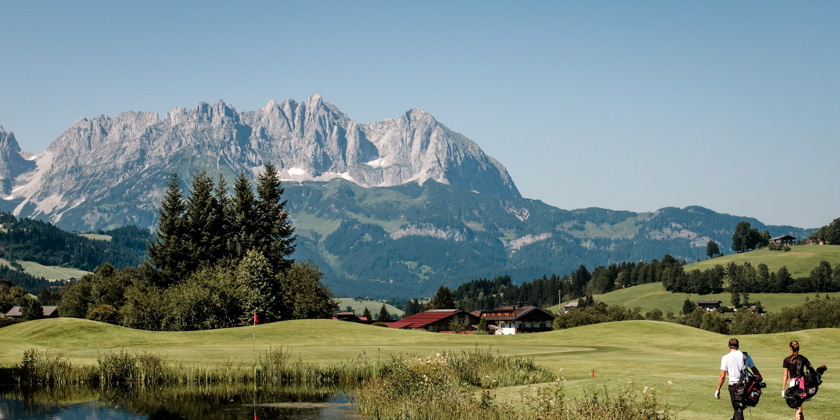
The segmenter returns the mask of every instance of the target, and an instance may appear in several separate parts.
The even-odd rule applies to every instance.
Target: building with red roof
[[[453,322],[464,325],[469,326],[479,323],[478,317],[459,309],[436,309],[422,312],[388,324],[389,328],[406,329],[423,329],[432,332],[450,331],[449,325]]]

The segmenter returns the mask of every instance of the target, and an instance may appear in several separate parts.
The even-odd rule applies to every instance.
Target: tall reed
[[[161,356],[145,353],[133,353],[124,350],[99,354],[95,366],[75,365],[60,355],[47,351],[27,350],[20,365],[4,372],[12,376],[12,382],[28,387],[77,385],[130,387],[150,385],[189,384],[205,385],[220,384],[267,384],[274,385],[297,384],[330,385],[356,384],[379,373],[380,365],[359,356],[354,360],[330,364],[319,364],[290,360],[290,352],[282,347],[269,349],[253,363],[235,363],[229,360],[219,364],[193,366],[180,363],[168,363]]]

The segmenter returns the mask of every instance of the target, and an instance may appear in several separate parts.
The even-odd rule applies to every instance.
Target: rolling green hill
[[[687,297],[692,301],[703,300],[721,300],[724,306],[731,306],[731,293],[725,293],[702,295],[692,295],[681,293],[674,293],[666,291],[661,283],[650,283],[617,290],[601,295],[595,295],[594,299],[610,305],[620,304],[628,308],[638,307],[643,314],[657,308],[665,312],[669,310],[677,314],[681,311],[684,302]],[[786,293],[750,293],[750,302],[756,302],[760,301],[766,312],[778,312],[781,308],[797,306],[805,302],[806,298],[813,297],[813,293],[802,294]],[[558,304],[549,308],[553,311],[557,312]]]
[[[794,278],[809,276],[811,270],[819,265],[821,261],[827,261],[834,267],[840,264],[840,245],[802,245],[791,247],[791,251],[771,251],[766,248],[748,252],[733,254],[689,264],[684,267],[686,272],[696,269],[703,271],[718,265],[725,266],[734,261],[738,265],[748,262],[755,267],[762,263],[767,265],[771,273],[779,270],[782,266],[786,266]]]
[[[383,303],[382,301],[368,300],[359,301],[352,298],[337,298],[339,311],[345,311],[349,305],[355,313],[359,316],[363,314],[365,308],[367,308],[374,317],[380,310]],[[403,316],[404,311],[390,304],[385,304],[386,308],[391,315]]]
[[[500,353],[530,357],[564,379],[567,398],[575,398],[604,387],[613,391],[625,386],[653,389],[673,407],[680,409],[680,419],[726,418],[732,413],[728,399],[714,400],[713,395],[721,356],[725,353],[728,337],[680,325],[648,321],[631,321],[601,324],[552,332],[511,336],[454,335],[389,329],[330,320],[300,320],[257,325],[257,353],[282,345],[291,350],[294,358],[307,362],[330,363],[357,357],[376,358],[405,353],[424,355],[448,350],[457,351],[487,346]],[[7,366],[19,362],[25,349],[34,348],[61,353],[76,363],[95,363],[98,353],[122,349],[164,355],[171,363],[199,364],[250,363],[252,356],[252,327],[193,332],[152,332],[135,330],[78,319],[61,318],[27,322],[0,329],[0,364]],[[768,387],[760,405],[751,412],[756,418],[787,420],[793,414],[778,395],[782,374],[781,361],[787,354],[787,341],[795,339],[801,343],[803,352],[814,364],[839,365],[840,357],[835,344],[840,341],[840,329],[826,329],[740,337],[743,349],[749,352],[765,376]],[[833,398],[840,390],[840,384],[829,371],[819,394],[806,407],[810,418],[832,418],[840,409],[840,399]],[[525,387],[511,387],[493,391],[493,396],[501,401],[517,401]]]

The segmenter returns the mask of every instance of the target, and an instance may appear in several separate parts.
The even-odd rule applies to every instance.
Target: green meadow
[[[78,236],[84,237],[91,240],[98,240],[110,242],[113,238],[111,235],[98,234],[92,233],[79,233]]]
[[[699,300],[720,300],[723,306],[731,306],[731,294],[726,292],[717,294],[697,295],[667,292],[661,283],[651,283],[618,290],[601,295],[593,296],[595,300],[603,302],[610,306],[619,304],[631,309],[638,307],[643,315],[654,308],[658,308],[664,312],[670,310],[676,314],[680,313],[686,297],[695,303]],[[798,294],[790,293],[751,293],[749,300],[753,303],[760,301],[766,312],[779,312],[781,308],[798,306],[803,303],[809,298],[813,298],[817,293]],[[558,305],[549,308],[556,313]]]
[[[7,366],[19,363],[25,350],[33,348],[62,354],[74,363],[93,364],[100,353],[121,350],[158,354],[170,362],[188,365],[206,365],[232,363],[251,364],[254,352],[253,334],[256,329],[256,354],[281,346],[291,351],[292,360],[328,364],[360,358],[383,359],[395,354],[427,355],[447,351],[459,352],[477,347],[490,348],[503,354],[532,358],[564,380],[567,396],[574,399],[603,388],[616,392],[626,386],[640,391],[651,388],[671,406],[680,410],[679,419],[729,418],[731,410],[727,397],[715,401],[713,395],[719,371],[720,358],[726,351],[728,337],[676,324],[648,321],[631,321],[601,324],[559,331],[511,336],[454,335],[390,329],[338,321],[322,320],[287,321],[248,327],[195,332],[153,332],[136,330],[79,319],[60,318],[27,322],[0,329],[0,365]],[[781,361],[787,354],[787,343],[793,339],[800,340],[803,354],[816,364],[825,364],[830,367],[819,395],[805,406],[808,418],[832,418],[840,409],[840,379],[834,380],[834,368],[840,361],[836,346],[840,339],[840,329],[823,329],[780,334],[741,336],[742,349],[752,354],[768,385],[761,403],[746,416],[764,419],[789,419],[793,414],[780,397],[782,377]],[[540,385],[503,388],[493,391],[495,399],[516,404],[522,392]]]
[[[35,277],[42,277],[51,280],[58,280],[70,278],[79,278],[90,272],[74,268],[55,266],[47,266],[31,261],[17,260],[16,262],[20,264],[24,272]],[[0,258],[0,264],[11,267],[10,261]]]
[[[365,307],[369,310],[372,315],[376,316],[379,312],[383,303],[382,301],[368,300],[358,301],[352,298],[336,298],[339,306],[339,311],[345,311],[349,305],[355,313],[360,316],[363,314]],[[403,316],[404,311],[389,304],[385,304],[386,308],[391,315]]]
[[[800,245],[792,246],[790,251],[771,251],[767,248],[748,252],[732,254],[712,259],[689,264],[684,267],[686,273],[696,269],[703,271],[718,265],[725,266],[732,262],[740,265],[749,261],[755,268],[760,264],[766,264],[771,272],[777,272],[782,266],[786,267],[794,278],[809,276],[812,269],[818,266],[821,261],[828,261],[834,267],[840,263],[840,245]]]

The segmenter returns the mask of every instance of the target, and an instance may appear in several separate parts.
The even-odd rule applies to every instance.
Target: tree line
[[[659,308],[642,315],[638,308],[629,309],[619,305],[607,305],[601,302],[592,302],[558,316],[553,323],[553,329],[563,329],[601,323],[631,320],[646,320],[671,322],[721,334],[754,334],[777,333],[820,328],[840,328],[840,300],[828,296],[822,297],[818,295],[813,299],[809,299],[804,303],[795,307],[783,309],[777,313],[763,313],[758,304],[755,308],[739,310],[732,319],[727,319],[718,311],[708,311],[699,307],[693,302],[687,299],[681,313],[677,314],[671,311],[662,312]]]
[[[666,254],[661,261],[655,259],[649,262],[625,262],[596,267],[590,272],[583,264],[566,276],[560,276],[553,274],[517,285],[512,283],[510,276],[502,276],[491,279],[477,279],[461,284],[452,294],[458,308],[468,311],[493,308],[503,304],[515,304],[520,303],[546,307],[565,301],[574,300],[588,295],[601,294],[620,288],[643,284],[658,282],[670,277],[676,268],[681,268],[684,263]]]
[[[840,245],[840,218],[837,218],[827,225],[822,227],[811,235],[810,234],[810,239],[817,241],[821,241],[827,244],[836,245]]]
[[[682,266],[673,267],[663,273],[662,283],[666,290],[678,293],[700,294],[721,293],[724,289],[724,283],[728,283],[728,290],[735,295],[747,295],[751,293],[799,293],[822,292],[840,292],[840,265],[833,268],[829,262],[822,260],[819,265],[813,269],[808,277],[793,278],[787,268],[783,266],[777,272],[771,272],[766,264],[758,264],[757,268],[748,262],[740,265],[732,262],[725,267],[719,265],[703,271],[694,270],[686,274]]]
[[[85,318],[148,330],[188,330],[220,328],[251,324],[256,314],[260,322],[305,318],[327,318],[338,309],[330,291],[320,282],[322,275],[318,267],[309,262],[297,262],[289,257],[295,247],[294,228],[285,210],[284,191],[274,166],[267,163],[253,186],[241,171],[233,187],[233,196],[229,198],[227,185],[221,175],[215,184],[203,169],[193,176],[188,196],[182,189],[177,174],[172,175],[159,209],[160,215],[154,235],[148,244],[148,257],[140,266],[117,269],[109,264],[100,265],[92,273],[67,286],[61,297],[61,315]]]

